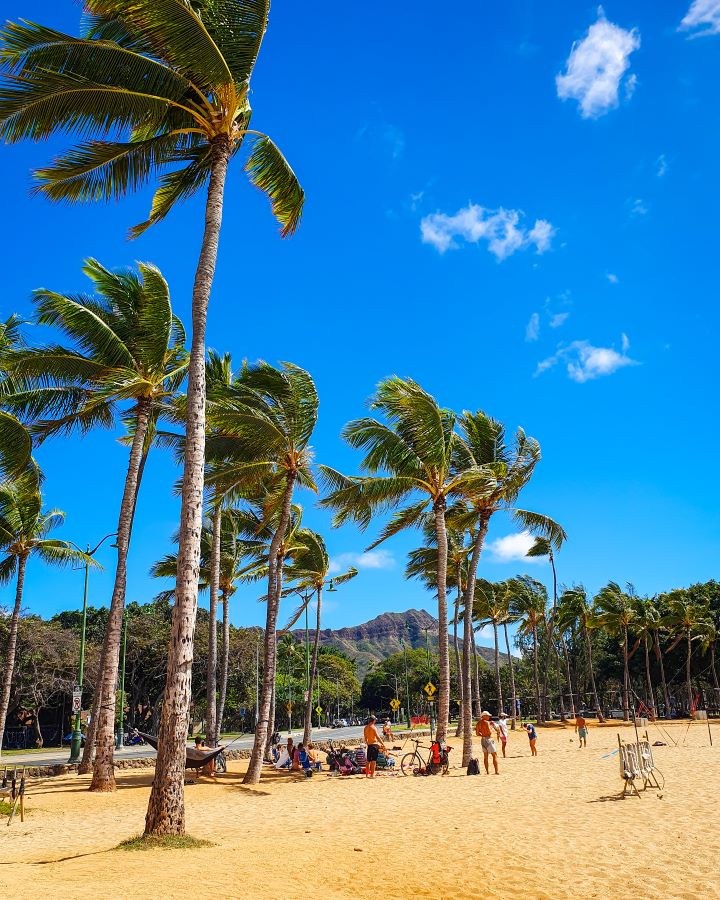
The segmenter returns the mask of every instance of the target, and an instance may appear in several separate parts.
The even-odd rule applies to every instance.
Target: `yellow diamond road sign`
[[[289,714],[292,710],[292,704],[291,702],[287,702],[286,705],[286,710]]]
[[[431,682],[429,681],[424,687],[423,689],[426,694],[431,699],[437,690],[436,686]]]
[[[315,710],[318,715],[322,713],[323,712],[323,708],[319,705],[315,707]]]
[[[396,711],[400,706],[401,705],[399,700],[395,698],[390,701],[390,705],[392,709]]]

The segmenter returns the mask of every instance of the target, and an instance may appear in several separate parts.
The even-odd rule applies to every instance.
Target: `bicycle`
[[[227,762],[224,751],[221,751],[215,758],[215,774],[223,774],[227,772]]]
[[[440,759],[440,763],[434,763],[432,746],[428,747],[416,739],[412,742],[416,745],[414,750],[405,754],[401,759],[400,768],[403,775],[408,776],[408,775],[447,774],[449,770],[449,761],[448,748],[441,746]],[[424,761],[422,756],[419,752],[420,747],[430,750],[427,761]]]

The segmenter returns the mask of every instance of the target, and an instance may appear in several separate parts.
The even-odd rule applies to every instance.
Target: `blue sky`
[[[207,344],[241,359],[291,360],[313,372],[322,402],[314,445],[317,459],[352,474],[359,458],[338,439],[343,423],[361,414],[376,382],[390,373],[412,376],[449,408],[482,408],[512,428],[521,425],[540,441],[544,455],[521,505],[549,514],[564,524],[570,538],[558,558],[559,579],[596,589],[612,577],[648,594],[716,576],[720,532],[714,458],[718,442],[716,357],[718,270],[716,211],[718,207],[720,0],[607,3],[604,9],[578,2],[458,2],[451,16],[438,16],[435,4],[275,4],[253,83],[254,126],[271,133],[291,161],[308,194],[302,228],[292,240],[280,241],[265,198],[249,186],[238,163],[230,177]],[[126,240],[127,227],[146,218],[150,190],[111,206],[57,207],[29,195],[29,171],[65,145],[60,141],[0,148],[4,206],[2,315],[31,312],[30,291],[40,286],[68,292],[83,288],[82,259],[93,255],[111,267],[146,259],[159,265],[170,284],[175,308],[186,320],[202,221],[201,200],[193,201],[133,244]],[[67,512],[63,536],[83,544],[114,530],[127,454],[109,432],[46,444],[37,455],[47,475],[46,502]],[[326,604],[328,627],[360,623],[386,610],[433,606],[433,598],[402,578],[405,553],[418,542],[412,533],[388,541],[381,554],[358,557],[376,531],[330,530],[328,517],[305,495],[306,523],[322,531],[339,566],[359,559],[362,574]],[[148,464],[131,549],[127,598],[145,602],[158,590],[146,571],[169,547],[179,508],[170,488],[178,472],[160,450]],[[35,562],[27,572],[27,608],[41,613],[78,606],[82,573],[49,571]],[[480,574],[495,581],[524,570],[545,579],[546,567],[511,558],[524,548],[509,522],[497,517]],[[2,12],[76,33],[79,7],[70,0],[7,0]],[[232,615],[237,625],[262,622],[254,589],[239,590]],[[107,571],[92,575],[91,602],[108,603],[114,558],[107,545],[101,555]]]

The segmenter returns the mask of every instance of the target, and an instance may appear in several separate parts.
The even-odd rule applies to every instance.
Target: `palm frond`
[[[263,136],[256,141],[246,164],[246,170],[251,183],[267,194],[270,199],[273,214],[281,225],[281,238],[291,236],[298,228],[302,216],[305,194],[294,172],[279,149],[269,137]]]

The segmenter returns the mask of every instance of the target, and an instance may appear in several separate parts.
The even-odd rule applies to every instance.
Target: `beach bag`
[[[471,758],[471,759],[467,767],[466,775],[480,775],[480,767],[478,758]]]

